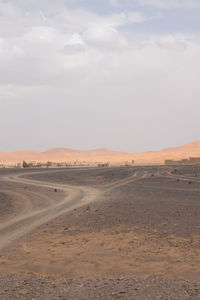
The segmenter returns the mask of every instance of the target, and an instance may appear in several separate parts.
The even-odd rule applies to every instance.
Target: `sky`
[[[180,145],[200,139],[200,0],[9,0],[0,0],[0,151],[9,151],[34,149],[40,151],[55,147],[65,147],[83,150],[105,148],[133,153],[156,150],[168,147]]]

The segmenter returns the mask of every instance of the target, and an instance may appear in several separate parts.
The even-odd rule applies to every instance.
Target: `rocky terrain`
[[[0,299],[200,299],[200,223],[199,219],[200,207],[200,166],[157,167],[131,167],[100,169],[32,170],[2,170],[0,174],[0,207],[1,205],[0,240],[6,244],[0,250]],[[16,240],[12,234],[17,232],[19,236]],[[11,238],[5,243],[6,236]]]

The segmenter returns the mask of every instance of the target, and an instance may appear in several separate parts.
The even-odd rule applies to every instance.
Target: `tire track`
[[[29,185],[36,187],[41,187],[45,188],[58,189],[62,190],[66,195],[63,200],[57,203],[52,202],[52,198],[49,202],[49,206],[46,208],[41,208],[36,205],[29,213],[20,215],[14,219],[0,224],[0,249],[1,249],[7,246],[11,243],[27,234],[29,232],[33,230],[37,227],[57,217],[62,214],[95,200],[99,196],[100,192],[96,189],[88,187],[77,186],[57,184],[51,184],[35,180],[31,180],[24,178],[20,177],[20,175],[16,175],[14,176],[7,176],[2,179],[5,181]],[[21,192],[22,197],[24,192]]]

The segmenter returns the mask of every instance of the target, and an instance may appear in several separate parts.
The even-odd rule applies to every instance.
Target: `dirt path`
[[[3,177],[3,180],[10,183],[21,184],[25,187],[30,186],[37,188],[41,187],[53,190],[58,190],[64,192],[66,197],[61,201],[55,202],[55,200],[39,192],[26,190],[29,196],[35,194],[35,201],[30,201],[29,197],[25,197],[23,190],[16,192],[16,194],[22,198],[24,203],[26,203],[26,209],[21,212],[20,214],[0,223],[0,249],[4,248],[12,242],[22,237],[29,232],[48,221],[57,217],[62,214],[86,204],[88,204],[96,199],[101,194],[115,188],[138,180],[142,178],[150,176],[149,172],[145,171],[136,171],[134,174],[124,179],[118,180],[115,182],[102,185],[100,190],[92,187],[59,184],[24,178],[21,174],[17,174]],[[41,208],[41,206],[36,199],[40,197],[44,203],[45,201],[45,207]],[[33,174],[31,172],[25,175]],[[48,171],[44,173],[50,172]]]
[[[1,179],[9,183],[22,184],[26,189],[26,194],[33,196],[31,202],[29,197],[25,196],[23,189],[16,192],[16,195],[22,198],[26,208],[20,214],[0,223],[0,249],[4,248],[11,242],[24,236],[25,234],[48,221],[57,217],[62,214],[91,202],[98,198],[100,194],[102,195],[107,192],[119,187],[135,182],[139,180],[153,176],[177,177],[169,171],[159,171],[154,173],[152,176],[152,170],[136,170],[132,175],[114,182],[103,184],[99,189],[87,186],[63,184],[53,183],[25,178],[20,174],[5,176]],[[65,193],[64,199],[56,201],[55,198],[52,198],[37,190],[37,188],[51,189],[52,193],[55,189]],[[31,191],[26,188],[32,186],[36,189],[36,191]],[[43,203],[44,207],[41,208],[41,202]],[[28,173],[25,175],[29,175],[33,173]],[[12,190],[11,194],[15,194]],[[45,171],[47,174],[49,171]]]
[[[4,181],[9,182],[24,184],[26,187],[31,185],[37,188],[39,187],[55,189],[63,191],[66,195],[62,201],[55,202],[50,197],[49,199],[44,195],[42,195],[43,199],[47,202],[45,208],[41,208],[37,201],[33,203],[27,200],[27,204],[29,207],[29,211],[25,213],[23,212],[17,216],[8,221],[0,223],[0,250],[15,240],[22,237],[27,233],[32,230],[46,222],[57,217],[62,214],[66,212],[91,202],[92,201],[97,198],[100,193],[98,190],[90,187],[76,186],[56,184],[51,184],[44,182],[22,178],[18,173],[17,175],[7,176],[3,178]],[[18,196],[24,197],[22,190],[21,192],[17,191]],[[34,193],[30,191],[29,194]]]
[[[101,188],[104,192],[108,191],[109,190],[113,190],[115,188],[131,183],[139,180],[143,178],[148,177],[150,176],[149,172],[145,171],[136,171],[133,175],[129,176],[126,178],[119,180],[115,182],[110,183],[102,185]]]

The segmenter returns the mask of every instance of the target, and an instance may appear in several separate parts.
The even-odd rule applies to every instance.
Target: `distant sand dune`
[[[179,147],[171,148],[164,149],[160,151],[131,154],[123,152],[113,151],[104,148],[95,150],[86,151],[76,150],[65,148],[55,148],[48,150],[44,152],[38,152],[33,150],[25,151],[19,151],[7,153],[3,152],[0,152],[0,163],[16,163],[24,161],[22,160],[28,161],[47,162],[45,161],[64,162],[84,161],[87,162],[106,162],[108,161],[114,164],[118,164],[134,160],[136,164],[163,164],[166,159],[172,159],[177,160],[192,157],[200,157],[200,141],[196,141]]]
[[[135,161],[136,163],[141,164],[152,164],[150,163],[156,164],[160,164],[164,163],[165,160],[169,159],[178,160],[187,158],[192,157],[200,157],[200,141],[195,141],[197,142],[190,143],[185,145],[172,148],[162,149],[164,150],[152,152],[140,153],[134,155]]]

